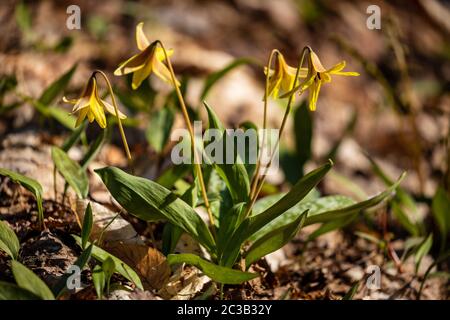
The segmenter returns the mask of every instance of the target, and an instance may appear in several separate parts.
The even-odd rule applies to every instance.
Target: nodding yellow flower
[[[66,97],[62,97],[64,102],[74,104],[72,111],[72,113],[78,112],[78,117],[76,123],[76,127],[80,125],[87,116],[91,123],[95,120],[101,128],[106,128],[106,119],[104,109],[113,115],[116,116],[115,108],[110,104],[99,97],[98,91],[97,82],[94,75],[90,77],[90,78],[80,98],[78,99],[67,99]],[[120,119],[124,119],[127,117],[119,111],[119,115]]]
[[[342,70],[345,68],[346,62],[342,61],[338,63],[334,66],[328,70],[324,68],[317,55],[311,50],[309,50],[308,57],[308,63],[307,74],[305,80],[297,87],[290,92],[292,93],[299,89],[300,89],[300,94],[307,89],[309,89],[309,107],[312,112],[316,109],[316,105],[322,84],[326,83],[331,82],[331,75],[354,76],[359,76],[359,73],[355,72],[343,72]],[[306,69],[302,67],[301,71]]]
[[[274,69],[269,71],[269,81],[268,96],[272,96],[274,98],[278,98],[280,90],[285,93],[291,90],[294,83],[296,73],[297,69],[288,65],[285,60],[282,54],[277,51],[276,56]],[[305,77],[306,73],[305,71],[300,70],[300,73]],[[280,98],[285,98],[291,94],[285,94]],[[265,72],[267,75],[267,68],[265,68]]]
[[[118,68],[115,70],[114,75],[119,76],[133,73],[132,83],[132,87],[134,90],[138,88],[142,82],[144,80],[152,73],[153,73],[165,82],[171,83],[171,75],[169,70],[163,62],[165,59],[164,49],[158,46],[158,42],[150,43],[143,31],[143,21],[136,26],[136,39],[137,47],[141,52],[133,56],[120,64]],[[167,50],[167,56],[171,56],[173,54],[173,50]],[[179,83],[176,79],[176,85],[179,86]]]

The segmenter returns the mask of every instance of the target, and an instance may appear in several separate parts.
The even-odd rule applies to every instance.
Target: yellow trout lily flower
[[[346,62],[342,61],[338,63],[334,66],[328,70],[324,68],[317,55],[311,50],[309,50],[308,57],[308,63],[307,74],[305,80],[297,87],[286,95],[287,97],[290,93],[294,93],[296,90],[300,89],[300,94],[304,92],[307,89],[309,89],[309,107],[311,111],[316,110],[316,106],[319,94],[322,84],[326,83],[331,82],[331,75],[354,76],[359,76],[359,73],[355,72],[347,72],[341,71],[346,67]],[[305,68],[302,68],[301,71],[306,70]]]
[[[276,52],[276,56],[274,69],[269,71],[269,81],[268,96],[272,96],[274,98],[278,98],[280,90],[285,93],[291,91],[294,82],[297,69],[288,65],[285,60],[283,56],[280,52]],[[300,70],[300,74],[304,77],[306,76],[306,70]],[[285,94],[280,98],[285,98],[291,94]],[[267,74],[267,68],[265,68],[265,74]]]
[[[136,39],[137,47],[141,52],[133,56],[124,62],[121,63],[118,68],[114,71],[114,75],[119,76],[133,73],[132,84],[133,90],[137,89],[145,79],[153,73],[165,82],[171,83],[172,81],[171,74],[168,68],[163,62],[165,59],[164,49],[158,46],[158,42],[150,43],[143,31],[143,21],[136,26]],[[173,54],[173,50],[167,50],[167,56],[169,57]],[[176,85],[179,86],[180,84],[176,79]]]
[[[113,115],[116,116],[115,108],[110,104],[99,97],[97,83],[95,76],[91,76],[83,92],[83,93],[79,99],[67,99],[66,97],[62,97],[64,102],[74,104],[72,111],[72,113],[78,113],[78,117],[76,123],[77,128],[84,120],[87,117],[91,123],[95,120],[101,128],[106,128],[106,119],[104,109]],[[124,119],[127,117],[119,111],[119,115],[120,119]]]

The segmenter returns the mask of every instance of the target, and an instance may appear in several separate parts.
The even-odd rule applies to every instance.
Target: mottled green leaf
[[[193,254],[172,254],[167,257],[167,261],[170,265],[177,264],[186,263],[195,266],[212,279],[217,282],[225,284],[240,284],[255,278],[258,277],[258,274],[246,272],[241,271],[217,265],[203,259]]]
[[[37,203],[39,219],[40,223],[43,224],[44,217],[43,206],[43,201],[42,197],[43,191],[42,186],[35,180],[25,176],[13,171],[6,169],[0,168],[0,175],[9,177],[13,181],[21,185],[33,194],[36,199]]]
[[[53,294],[46,284],[35,274],[29,269],[25,266],[17,261],[14,260],[11,262],[13,274],[18,286],[32,293],[38,297],[44,300],[53,300],[55,299]]]
[[[20,244],[18,239],[15,233],[6,221],[0,221],[0,250],[2,250],[8,254],[11,258],[16,260],[18,256],[20,248]]]
[[[52,147],[52,158],[56,167],[60,174],[64,177],[66,181],[75,191],[79,198],[86,198],[89,190],[89,183],[87,175],[85,171],[80,166],[77,162],[73,160],[61,149],[57,147]]]
[[[114,198],[130,213],[144,220],[166,219],[173,224],[181,228],[204,246],[211,252],[215,252],[215,242],[206,224],[194,210],[194,209],[180,199],[169,190],[158,184],[150,180],[128,174],[117,168],[109,167],[95,170],[97,174],[101,177],[104,183]]]
[[[279,228],[273,230],[257,240],[252,245],[244,255],[247,269],[252,263],[257,261],[264,256],[281,248],[294,238],[305,222],[307,215],[307,211],[306,211],[291,223]]]

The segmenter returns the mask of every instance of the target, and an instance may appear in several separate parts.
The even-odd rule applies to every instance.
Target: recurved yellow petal
[[[116,112],[114,107],[110,104],[107,102],[103,100],[101,100],[102,103],[105,109],[111,114],[115,116],[116,116]],[[118,111],[120,120],[121,119],[125,119],[128,117],[124,114],[119,110]]]
[[[142,51],[146,49],[150,44],[150,43],[145,35],[143,31],[143,27],[144,23],[142,22],[140,22],[136,27],[136,41],[138,49]]]

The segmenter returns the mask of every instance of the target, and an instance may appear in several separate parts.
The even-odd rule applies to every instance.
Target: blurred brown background
[[[449,93],[450,65],[450,10],[448,1],[425,0],[405,1],[324,1],[297,0],[171,1],[24,1],[32,17],[30,26],[18,26],[17,1],[2,1],[0,8],[0,75],[15,74],[19,83],[17,91],[37,97],[47,85],[78,61],[80,65],[70,86],[75,96],[92,70],[99,68],[111,75],[118,63],[137,51],[134,38],[135,26],[140,20],[145,22],[144,30],[150,40],[159,39],[175,50],[173,60],[177,73],[191,77],[187,95],[191,105],[200,105],[198,94],[205,75],[221,68],[237,57],[253,57],[265,63],[272,48],[278,48],[286,55],[289,64],[294,65],[303,46],[310,45],[319,55],[325,66],[329,67],[342,60],[347,60],[347,70],[361,72],[358,78],[335,77],[322,91],[314,118],[313,156],[319,161],[338,140],[342,139],[336,160],[341,173],[354,178],[369,194],[379,190],[379,183],[371,179],[370,165],[361,150],[368,151],[394,177],[404,170],[410,171],[405,186],[416,195],[432,196],[438,183],[445,178],[450,105]],[[215,87],[208,100],[229,125],[235,125],[247,118],[261,124],[264,74],[261,67],[241,67]],[[33,110],[24,106],[7,117],[12,120],[0,123],[0,136],[11,130],[17,130],[33,116]],[[81,30],[66,29],[67,6],[77,4],[81,10]],[[381,7],[381,30],[369,30],[366,25],[368,5]],[[277,126],[284,110],[273,101],[270,108],[271,126]],[[351,134],[345,134],[345,130],[355,111],[357,122]],[[326,186],[331,193],[339,188],[331,182]],[[156,81],[155,86],[165,87]]]

